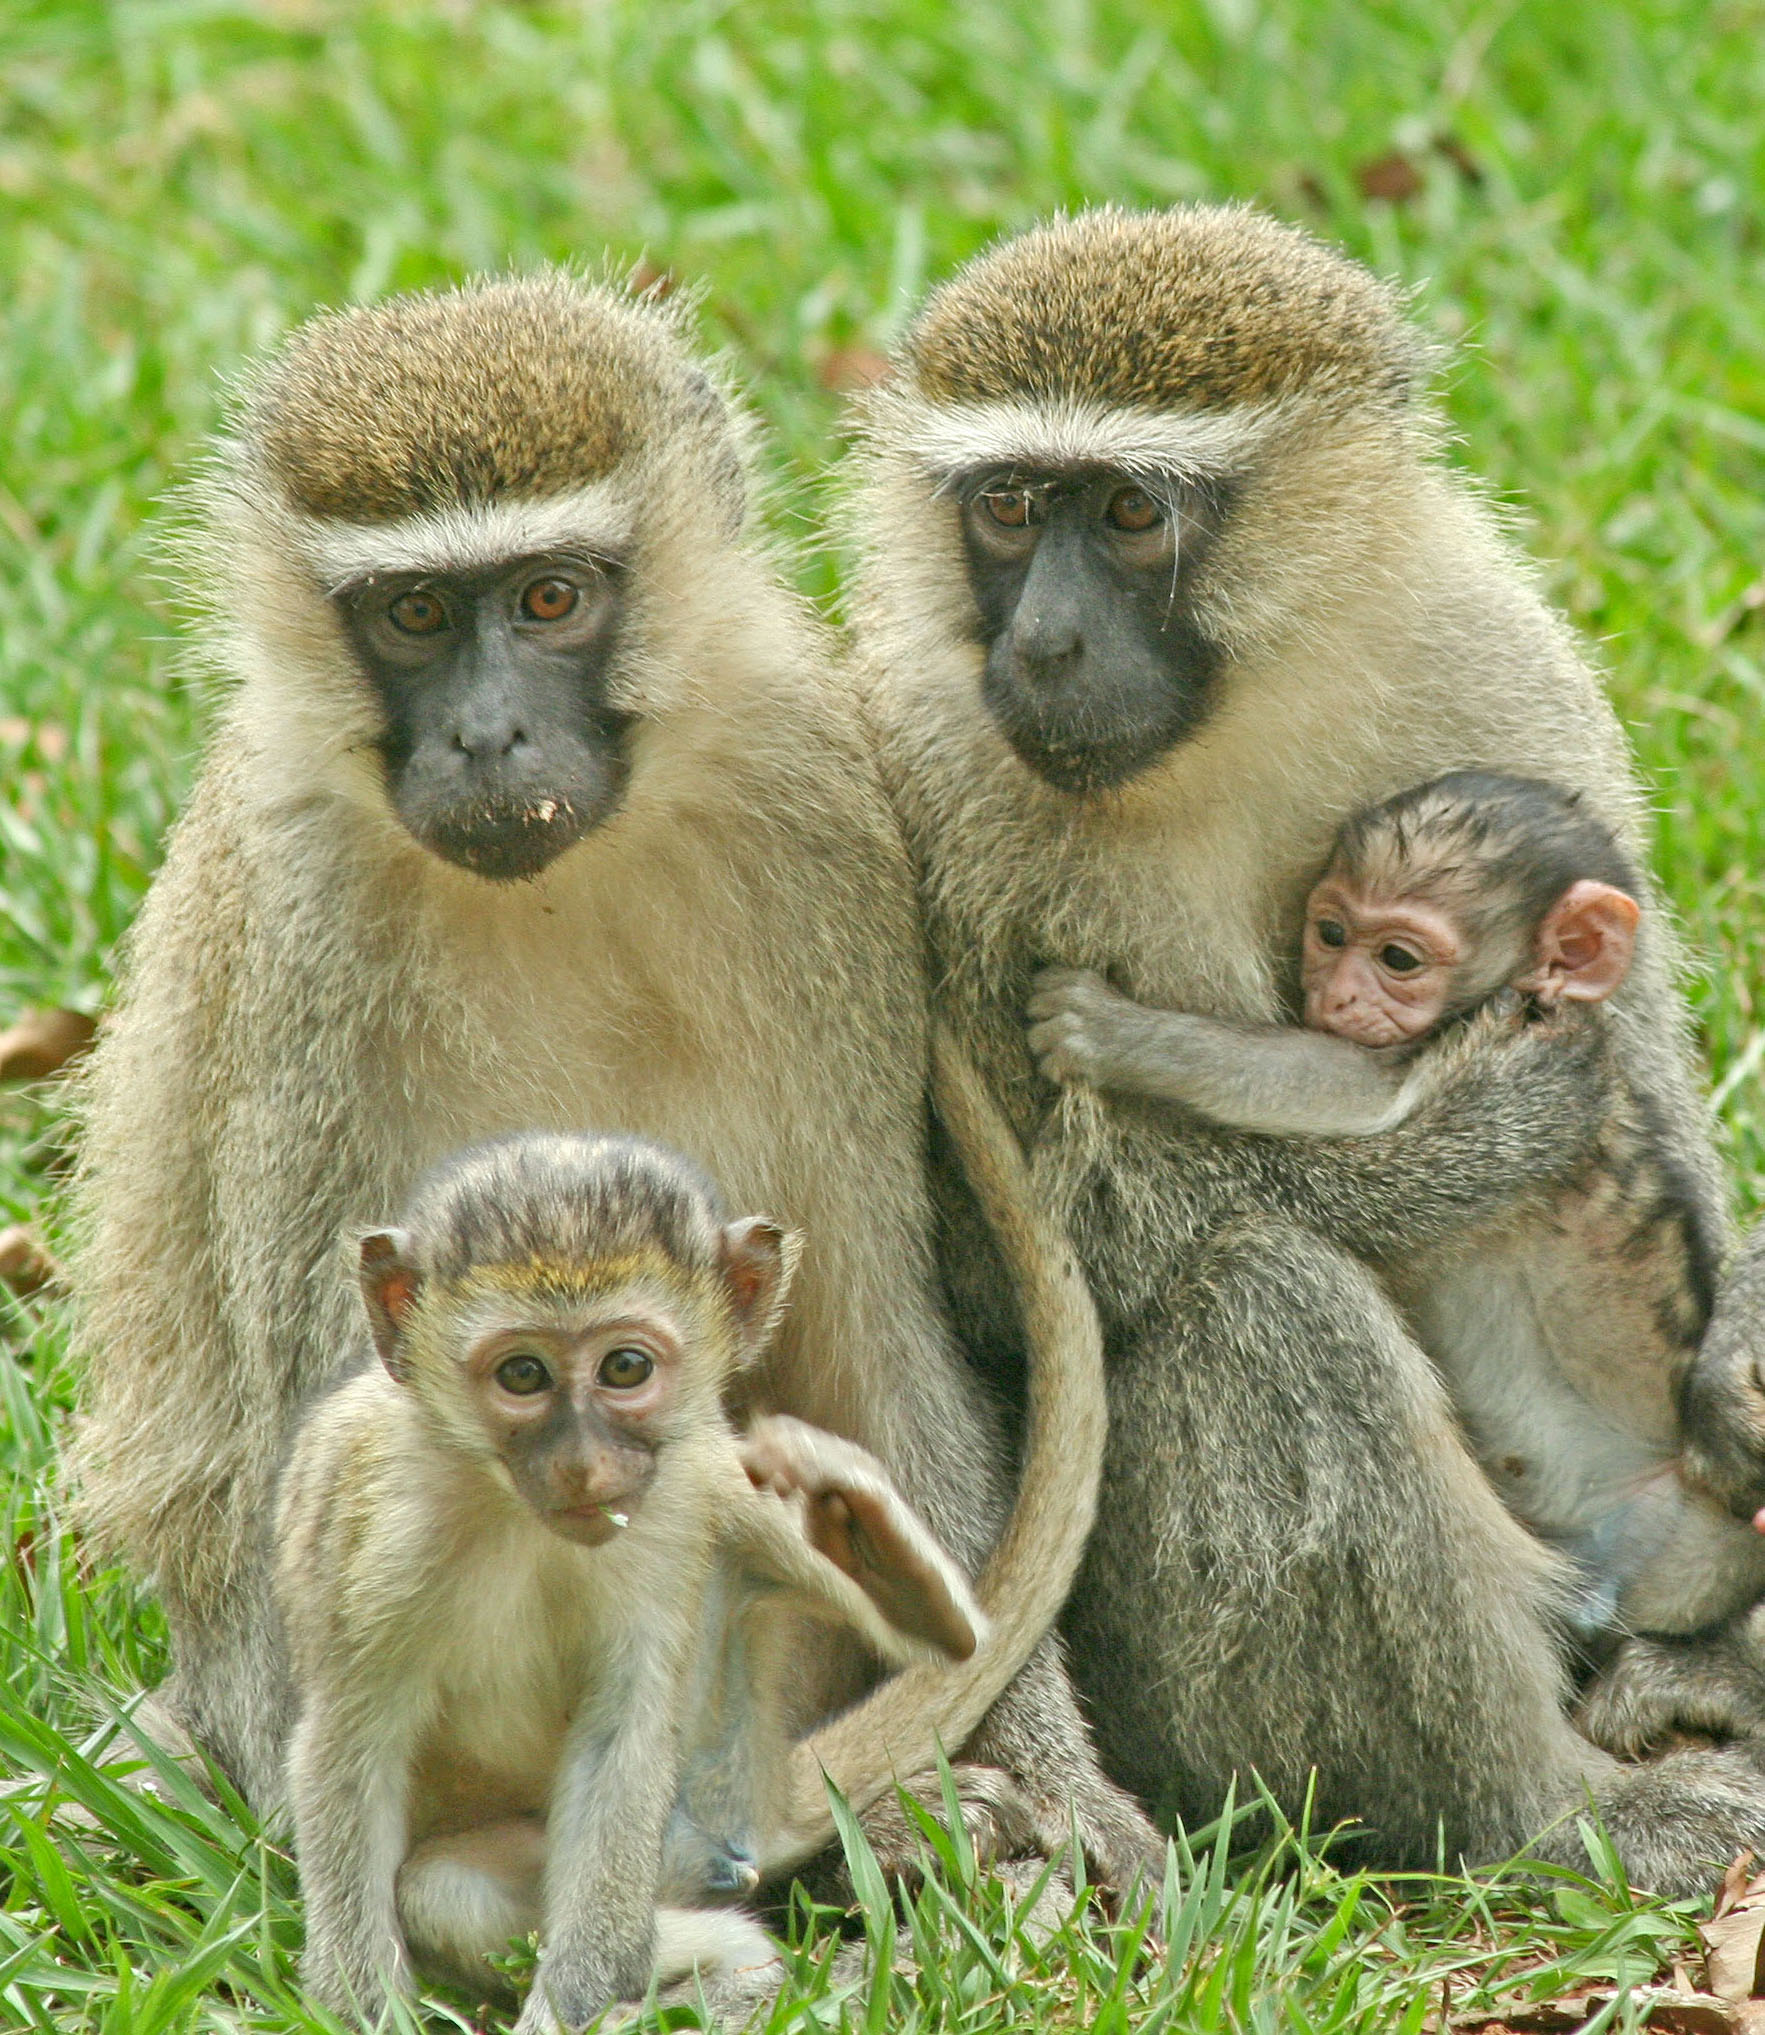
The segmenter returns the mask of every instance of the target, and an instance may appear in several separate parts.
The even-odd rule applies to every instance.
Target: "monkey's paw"
[[[1120,1019],[1135,1007],[1094,971],[1050,967],[1037,974],[1027,1008],[1030,1025],[1028,1043],[1043,1077],[1061,1086],[1080,1081],[1100,1086],[1111,1070],[1119,1045]]]

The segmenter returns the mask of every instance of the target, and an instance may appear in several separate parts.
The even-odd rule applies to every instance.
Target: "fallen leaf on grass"
[[[0,1280],[20,1298],[27,1298],[62,1282],[61,1268],[29,1224],[15,1224],[0,1230]]]
[[[89,1048],[98,1030],[93,1018],[72,1009],[29,1010],[0,1035],[0,1082],[19,1082],[37,1080],[52,1075]]]
[[[1738,2006],[1704,1994],[1639,1988],[1628,1995],[1643,2024],[1657,2035],[1765,2035],[1765,2019],[1753,2019],[1765,2002]],[[1509,2007],[1497,2013],[1454,2015],[1448,2025],[1456,2034],[1471,2035],[1577,2035],[1597,2013],[1610,2006],[1617,1993],[1608,1987],[1524,2006]]]
[[[1711,1919],[1697,1931],[1705,1949],[1707,1981],[1711,1992],[1721,1999],[1738,2004],[1752,2000],[1765,1990],[1765,1972],[1760,1969],[1765,1952],[1765,1874],[1753,1875],[1754,1854],[1743,1851],[1726,1872]]]
[[[1355,171],[1356,184],[1364,198],[1399,203],[1415,198],[1424,189],[1424,180],[1421,172],[1409,156],[1394,149],[1387,154],[1363,163]]]

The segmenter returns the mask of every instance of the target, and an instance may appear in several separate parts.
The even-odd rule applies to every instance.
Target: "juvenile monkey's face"
[[[1371,1048],[1396,1045],[1423,1039],[1453,1007],[1453,992],[1468,949],[1463,932],[1442,908],[1426,899],[1392,896],[1364,890],[1333,870],[1313,889],[1307,904],[1301,955],[1306,1025]]]
[[[958,488],[968,575],[986,654],[982,689],[985,706],[1019,758],[1046,781],[1068,792],[1091,793],[1124,783],[1194,731],[1208,712],[1221,653],[1194,621],[1193,579],[1224,510],[1220,487],[1096,466],[1059,469],[999,470],[970,475]]]
[[[615,1538],[645,1498],[679,1410],[690,1344],[681,1324],[655,1305],[629,1298],[584,1323],[537,1310],[479,1327],[464,1349],[463,1374],[474,1410],[521,1496],[551,1531],[582,1545],[599,1546]]]
[[[610,705],[609,684],[623,603],[622,570],[614,561],[561,549],[502,558],[473,568],[373,572],[348,581],[333,596],[384,721],[380,747],[392,805],[412,836],[442,858],[495,881],[531,877],[620,806],[627,779],[626,733],[632,717]]]

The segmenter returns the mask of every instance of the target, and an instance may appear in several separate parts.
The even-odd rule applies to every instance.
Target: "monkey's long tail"
[[[959,1750],[1056,1619],[1071,1588],[1095,1514],[1108,1420],[1100,1323],[1072,1243],[1035,1186],[1017,1139],[974,1063],[942,1025],[932,1035],[936,1103],[1016,1284],[1028,1356],[1027,1434],[1017,1502],[977,1586],[992,1625],[990,1638],[967,1663],[911,1666],[794,1750],[789,1777],[790,1800],[764,1847],[763,1870],[780,1872],[826,1845],[835,1833],[825,1791],[828,1778],[861,1811],[896,1783],[928,1770],[937,1744]]]

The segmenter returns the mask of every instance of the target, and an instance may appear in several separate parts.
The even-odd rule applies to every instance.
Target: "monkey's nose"
[[[504,722],[472,727],[457,727],[452,737],[454,748],[476,762],[500,759],[527,743],[525,729],[518,724]]]

